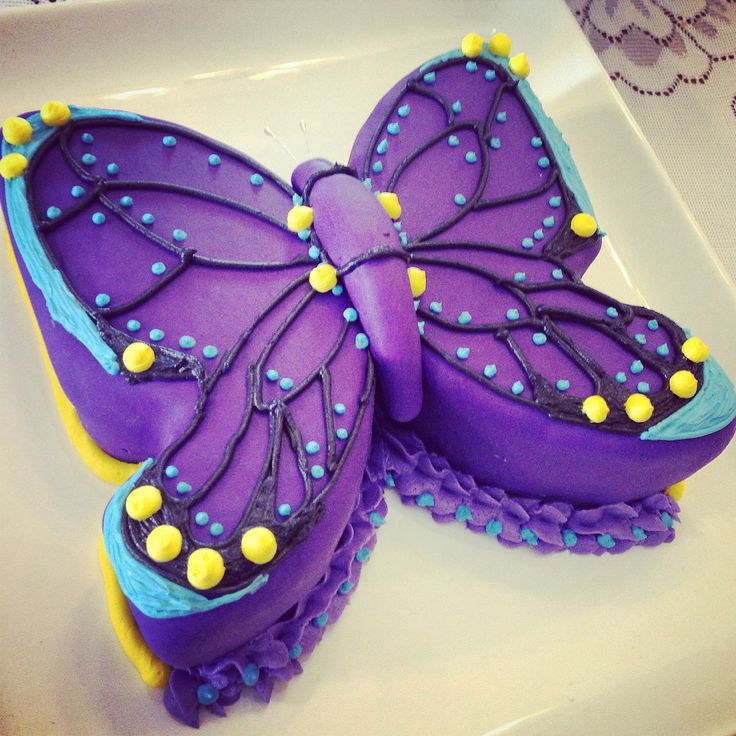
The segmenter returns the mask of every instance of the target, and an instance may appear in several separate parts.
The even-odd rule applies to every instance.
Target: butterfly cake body
[[[668,488],[719,454],[734,433],[734,389],[701,342],[659,313],[627,305],[585,286],[579,278],[601,248],[594,213],[566,146],[525,81],[529,65],[495,36],[488,49],[469,36],[461,50],[429,62],[400,81],[377,106],[358,136],[347,168],[316,159],[296,167],[291,187],[246,156],[185,128],[136,115],[49,103],[39,112],[6,121],[0,170],[5,180],[3,210],[10,241],[54,371],[88,434],[111,457],[137,466],[105,511],[103,562],[146,652],[168,681],[165,702],[171,714],[195,726],[200,705],[219,713],[251,686],[266,700],[276,680],[288,680],[347,602],[385,516],[383,479],[396,486],[404,501],[431,509],[437,519],[455,518],[508,544],[596,553],[671,540],[679,507]]]

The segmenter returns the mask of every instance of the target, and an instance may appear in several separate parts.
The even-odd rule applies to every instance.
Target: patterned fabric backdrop
[[[736,281],[736,0],[566,0],[625,102],[718,254],[732,278]]]

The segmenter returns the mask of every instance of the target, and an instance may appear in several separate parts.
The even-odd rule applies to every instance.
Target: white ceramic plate
[[[732,449],[693,479],[683,502],[683,525],[674,544],[613,557],[538,556],[526,550],[507,550],[456,525],[436,526],[423,511],[401,507],[393,496],[377,548],[346,613],[305,663],[305,671],[265,707],[245,696],[225,720],[204,716],[208,733],[290,734],[566,734],[728,734],[736,731],[736,547],[731,543],[735,460]],[[458,44],[465,32],[503,29],[529,54],[536,91],[569,140],[609,241],[586,280],[624,300],[651,304],[698,331],[733,376],[736,371],[736,294],[562,2],[521,2],[325,3],[302,9],[296,3],[154,2],[81,2],[0,13],[0,119],[57,98],[83,104],[125,108],[192,126],[244,150],[286,178],[294,162],[263,130],[267,124],[299,159],[309,155],[298,123],[305,119],[311,152],[344,162],[360,125],[386,89],[424,60]],[[109,628],[95,552],[102,510],[112,490],[88,472],[72,449],[61,426],[28,316],[6,261],[0,268],[0,373],[3,494],[0,506],[0,617],[0,732],[4,734],[162,734],[183,732],[163,711],[160,692],[148,690],[137,678]]]

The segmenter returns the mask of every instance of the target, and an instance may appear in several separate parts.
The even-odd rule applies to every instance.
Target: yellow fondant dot
[[[416,267],[412,266],[407,269],[412,295],[415,299],[419,297],[426,291],[426,272]]]
[[[288,212],[287,219],[287,226],[290,231],[297,232],[310,228],[313,223],[313,208],[303,205],[296,205]]]
[[[65,124],[71,118],[71,112],[69,107],[65,103],[58,101],[47,101],[42,107],[40,112],[41,118],[46,125],[53,127],[57,127]]]
[[[652,402],[646,395],[639,393],[634,393],[629,396],[626,401],[624,406],[627,416],[633,421],[639,423],[646,422],[652,416],[654,408]]]
[[[314,290],[321,293],[325,293],[331,290],[337,283],[337,273],[335,268],[331,264],[323,263],[312,269],[309,276],[309,282]]]
[[[681,370],[674,373],[670,378],[669,383],[669,387],[672,393],[681,398],[690,398],[695,395],[698,386],[698,382],[693,373],[687,370]]]
[[[499,32],[493,35],[490,39],[488,45],[489,51],[494,55],[503,57],[508,56],[511,50],[511,42],[509,37],[507,34]]]
[[[574,233],[580,237],[589,237],[597,232],[597,223],[595,219],[592,215],[585,213],[578,213],[572,218],[570,227]]]
[[[683,480],[670,486],[665,490],[665,493],[677,501],[681,500],[686,488],[686,484],[685,480]]]
[[[142,342],[135,342],[128,345],[124,351],[122,357],[123,363],[126,369],[133,373],[140,373],[149,369],[152,365],[155,359],[155,355],[153,350],[150,345]]]
[[[270,562],[275,556],[277,549],[277,541],[272,531],[265,527],[255,527],[248,530],[243,534],[241,542],[241,550],[244,557],[255,564],[264,564]]]
[[[398,220],[401,215],[401,207],[399,203],[398,196],[392,192],[382,192],[377,197],[378,201],[382,204],[384,208],[391,218],[393,220]]]
[[[187,579],[192,586],[200,590],[207,590],[217,585],[223,578],[225,571],[225,567],[223,559],[220,553],[213,549],[209,548],[201,548],[196,550],[189,556],[187,566]]]
[[[526,54],[522,52],[510,58],[509,65],[510,70],[517,76],[521,78],[527,78],[530,72],[530,65]]]
[[[29,142],[32,138],[32,129],[30,123],[26,119],[19,117],[9,117],[4,122],[2,127],[3,131],[3,136],[6,142],[11,145],[21,145]]]
[[[462,39],[461,46],[462,53],[469,58],[476,58],[482,53],[484,42],[483,37],[475,33],[469,33]]]
[[[709,352],[709,347],[696,337],[689,337],[683,344],[681,349],[684,356],[691,361],[699,363],[703,362],[708,358]]]
[[[26,157],[19,153],[14,152],[8,154],[0,159],[0,176],[7,180],[15,178],[22,174],[28,164]]]
[[[156,487],[151,485],[144,485],[133,489],[126,499],[125,505],[126,511],[129,517],[137,521],[145,520],[160,510],[162,503],[162,498],[160,490]]]
[[[582,406],[582,413],[593,423],[602,423],[607,417],[610,411],[606,401],[601,395],[591,395],[584,400]]]
[[[148,536],[146,540],[146,551],[150,558],[157,562],[167,562],[176,558],[181,551],[182,545],[182,536],[180,531],[176,527],[169,525],[161,525],[154,528]]]

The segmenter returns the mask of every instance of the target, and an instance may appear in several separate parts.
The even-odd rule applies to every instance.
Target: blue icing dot
[[[216,702],[219,697],[219,692],[215,687],[208,683],[204,683],[199,685],[196,692],[198,702],[203,705],[211,705]]]
[[[607,549],[612,549],[615,545],[615,541],[610,534],[606,533],[607,534],[599,534],[596,538],[599,545]]]
[[[292,194],[292,201],[294,205],[299,205],[303,204],[303,197],[297,193]]]
[[[418,321],[418,330],[420,334],[420,335],[424,335],[425,331],[425,322],[423,321]]]
[[[497,519],[491,519],[487,524],[485,528],[486,533],[490,536],[496,536],[501,533],[503,526],[502,521]]]
[[[244,684],[249,687],[253,687],[258,681],[260,674],[259,667],[253,662],[249,662],[244,667],[242,675],[242,679]]]
[[[169,478],[174,478],[180,473],[177,467],[173,465],[170,465],[165,468],[164,474]]]
[[[630,371],[635,374],[641,373],[644,368],[642,362],[639,360],[634,360],[630,366]]]
[[[538,537],[530,528],[526,527],[522,527],[520,530],[521,536],[522,539],[532,546],[536,546],[538,543]]]
[[[471,315],[468,311],[464,311],[460,313],[457,319],[458,323],[463,325],[470,323],[471,319],[472,319]]]
[[[275,381],[278,379],[279,375],[277,370],[273,369],[268,369],[266,372],[266,376],[269,381]]]
[[[511,390],[514,395],[518,395],[522,393],[524,390],[524,386],[522,382],[518,380],[516,381],[515,381],[511,388]]]
[[[519,282],[520,283],[525,281],[526,279],[526,274],[523,272],[516,272],[513,277],[515,282]]]
[[[250,183],[254,186],[262,186],[264,183],[264,179],[262,175],[258,173],[253,173],[249,179]]]
[[[549,228],[553,227],[555,223],[555,218],[552,216],[548,216],[543,219],[543,223],[544,227]]]
[[[454,201],[456,205],[461,206],[465,205],[466,203],[466,199],[464,195],[460,193],[456,193],[454,197]]]
[[[550,164],[549,158],[545,156],[539,158],[537,164],[539,168],[544,169],[548,168]]]
[[[90,166],[97,162],[96,156],[90,153],[85,153],[81,159],[83,164]]]
[[[552,196],[548,201],[549,205],[554,208],[556,208],[560,206],[561,202],[561,197],[559,196]]]
[[[310,472],[311,476],[315,479],[320,479],[324,476],[325,472],[324,468],[319,465],[315,465],[310,468]]]
[[[340,284],[336,284],[331,291],[332,295],[338,296],[342,295],[344,289],[342,285]]]
[[[371,178],[366,178],[364,179],[363,180],[363,185],[370,191],[372,187],[372,183]]]
[[[95,298],[95,302],[98,307],[103,307],[107,306],[110,302],[110,296],[105,293],[98,293]]]
[[[473,61],[468,61],[465,66],[466,70],[471,73],[475,72],[477,69],[477,63]]]
[[[399,239],[403,247],[406,247],[408,242],[408,238],[406,234],[407,233],[401,232],[399,234]]]
[[[491,137],[489,141],[489,145],[494,149],[498,150],[501,146],[501,142],[500,138],[496,137]]]
[[[177,141],[175,137],[170,135],[169,135],[162,137],[162,142],[165,147],[173,147],[175,146]]]
[[[431,493],[427,492],[422,492],[416,499],[416,504],[421,507],[433,507],[435,503],[434,497]]]
[[[669,353],[669,348],[667,344],[662,344],[656,347],[656,353],[662,357],[666,357]]]
[[[435,80],[436,80],[436,76],[435,72],[428,72],[430,73],[426,73],[423,77],[423,81],[427,84],[434,84]]]
[[[388,149],[388,142],[386,138],[383,138],[378,144],[376,148],[377,154],[381,155],[385,154]]]
[[[497,113],[496,117],[496,121],[502,123],[506,121],[507,117],[505,110]]]
[[[533,248],[534,243],[532,238],[528,237],[524,237],[521,243],[521,246],[526,249],[530,249]]]
[[[401,232],[402,228],[401,222],[399,221],[395,221],[394,223],[394,227],[397,232]]]
[[[577,543],[577,537],[576,533],[566,528],[563,532],[563,541],[566,547],[574,547]]]
[[[557,268],[552,271],[552,276],[554,280],[562,280],[564,275],[562,270],[558,268]]]
[[[405,118],[409,115],[410,111],[410,105],[406,104],[399,107],[397,112],[399,116],[400,117]]]
[[[355,322],[358,317],[357,311],[351,307],[347,307],[343,312],[343,317],[349,322]]]
[[[491,69],[487,69],[484,75],[485,79],[489,81],[493,81],[496,77],[496,72]]]
[[[533,235],[534,239],[538,240],[538,241],[543,239],[544,235],[544,233],[542,229],[538,229],[534,231]]]
[[[649,329],[653,331],[658,329],[659,325],[656,319],[652,319],[648,321],[647,325]]]
[[[374,173],[378,173],[382,172],[383,168],[383,165],[381,161],[375,161],[372,166],[372,170]]]
[[[325,612],[312,619],[311,623],[314,627],[318,628],[322,628],[327,625],[328,619],[328,614],[329,613]]]
[[[544,345],[547,341],[547,337],[544,333],[540,332],[533,333],[532,339],[533,343],[538,346]]]
[[[314,245],[311,245],[308,251],[308,254],[311,259],[316,260],[319,258],[320,254],[320,250],[318,246]]]
[[[194,347],[196,343],[196,339],[189,335],[185,335],[179,338],[179,346],[185,349],[190,349]]]
[[[555,384],[557,389],[560,391],[565,391],[569,389],[570,385],[569,380],[565,379],[558,379]]]
[[[107,165],[106,169],[108,174],[113,176],[118,174],[119,172],[119,167],[116,163],[112,162]]]
[[[447,138],[447,142],[450,147],[455,147],[459,145],[459,139],[455,134],[451,135]]]
[[[210,534],[213,536],[220,536],[224,530],[223,525],[219,522],[213,522],[210,526]]]
[[[123,208],[128,208],[132,207],[133,203],[133,198],[127,195],[123,195],[119,200],[120,204]]]
[[[105,223],[106,219],[104,213],[100,212],[94,212],[91,218],[93,223],[97,225],[101,225]]]
[[[472,512],[470,508],[463,504],[459,504],[457,508],[455,514],[456,520],[461,522],[465,521],[469,521],[473,519]]]
[[[666,527],[671,528],[674,522],[672,516],[668,512],[664,511],[660,513],[660,518],[662,522]]]
[[[392,474],[393,473],[387,472],[385,478],[385,482],[388,487],[395,487],[395,480]]]
[[[178,242],[182,242],[186,240],[188,236],[187,232],[178,228],[173,231],[172,235],[173,239]]]
[[[132,332],[138,331],[141,327],[140,321],[134,319],[130,319],[127,323],[127,329]]]
[[[346,406],[342,403],[336,403],[333,408],[335,413],[338,415],[344,415],[346,411]]]
[[[76,185],[71,188],[71,195],[76,198],[81,198],[85,192],[85,191],[84,187],[77,185]]]
[[[440,314],[442,311],[442,302],[432,301],[430,304],[429,308],[432,313],[436,314]]]
[[[358,333],[355,338],[355,345],[358,349],[363,350],[367,348],[369,344],[369,340],[367,336],[363,333]]]
[[[166,268],[165,264],[159,261],[152,264],[151,269],[152,273],[156,275],[161,275],[165,272]]]
[[[616,382],[621,384],[626,382],[627,381],[627,377],[625,373],[623,372],[618,372],[615,374],[615,378]]]
[[[473,151],[468,151],[465,155],[465,161],[472,164],[477,162],[477,156],[475,152]]]
[[[287,503],[281,503],[278,508],[278,512],[279,516],[283,517],[287,517],[291,515],[292,511],[291,505]]]
[[[345,440],[348,438],[348,433],[347,429],[340,427],[342,428],[337,428],[336,433],[336,437],[337,435],[338,439]]]
[[[497,368],[495,364],[488,364],[484,367],[483,372],[484,376],[489,379],[494,377],[497,372]]]
[[[161,329],[155,328],[149,331],[149,338],[153,341],[160,341],[164,338],[165,334]]]
[[[365,562],[370,556],[370,549],[366,547],[361,547],[355,555],[355,559],[361,563]]]
[[[453,112],[457,114],[461,112],[462,108],[461,101],[457,100],[452,103],[451,108]]]
[[[302,652],[302,648],[300,644],[295,644],[289,651],[289,656],[291,659],[295,659],[299,657]]]
[[[195,523],[200,526],[205,526],[209,521],[209,515],[203,511],[199,511],[195,516]]]
[[[208,160],[209,165],[214,166],[219,166],[221,163],[221,159],[219,155],[215,153],[213,153],[209,155]]]
[[[203,356],[208,359],[214,359],[218,354],[218,349],[215,345],[208,344],[203,347]]]
[[[88,132],[84,132],[81,137],[81,140],[85,143],[89,144],[93,143],[94,139],[94,138],[92,134]]]
[[[636,541],[642,541],[646,539],[647,535],[642,528],[636,525],[631,525],[631,531],[633,536]]]
[[[190,492],[192,490],[192,486],[188,483],[184,481],[179,481],[176,486],[177,492],[182,494]]]
[[[301,241],[308,241],[311,237],[311,229],[307,228],[305,229],[299,230],[297,234]]]
[[[609,317],[614,318],[615,318],[619,315],[618,310],[614,307],[611,306],[606,309],[606,313]]]
[[[400,127],[398,123],[399,122],[393,122],[388,124],[387,129],[388,133],[391,135],[398,135],[400,131]]]
[[[289,390],[293,387],[294,383],[292,379],[287,377],[282,377],[279,382],[279,385],[282,390]]]
[[[47,217],[50,219],[54,219],[58,217],[61,213],[61,209],[56,206],[49,206],[46,212]]]
[[[456,351],[456,355],[458,359],[462,360],[466,360],[469,356],[470,352],[470,347],[458,347]]]
[[[535,136],[531,138],[531,146],[535,148],[539,148],[541,147],[543,142],[541,138],[537,136]]]
[[[639,393],[645,394],[649,392],[650,390],[650,386],[648,382],[642,381],[637,384],[637,389]]]
[[[511,321],[515,321],[518,320],[520,315],[518,309],[514,308],[509,308],[506,313],[506,318]]]
[[[636,342],[642,345],[646,344],[647,338],[646,340],[646,336],[642,333],[638,333],[634,335],[634,340],[635,338]]]
[[[308,454],[312,455],[317,453],[320,448],[319,444],[316,441],[312,440],[307,442],[305,446],[305,450]]]
[[[154,220],[155,220],[154,216],[150,213],[144,213],[141,218],[141,222],[144,224],[149,225],[153,224]]]
[[[381,526],[386,522],[383,516],[376,512],[370,512],[369,519],[372,525],[377,528]]]

